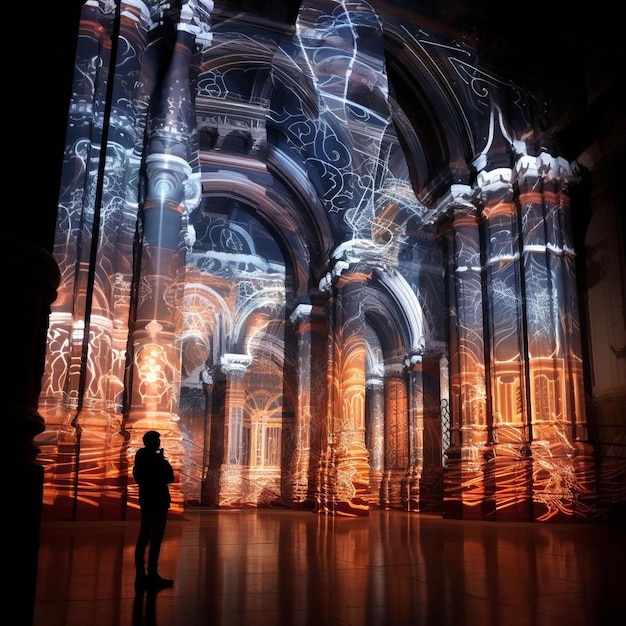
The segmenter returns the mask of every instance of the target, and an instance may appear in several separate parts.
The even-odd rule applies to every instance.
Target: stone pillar
[[[543,153],[537,158],[526,156],[518,160],[517,173],[523,229],[523,259],[528,347],[529,402],[532,433],[533,493],[533,519],[560,521],[596,516],[595,480],[591,446],[588,442],[584,404],[579,319],[567,187],[571,173],[567,162]]]
[[[366,428],[366,442],[369,455],[370,472],[369,476],[370,486],[370,509],[378,509],[381,505],[381,490],[384,467],[384,424],[385,418],[384,395],[384,381],[382,376],[370,376],[367,381],[366,398],[367,423]]]
[[[132,337],[133,374],[130,384],[130,409],[125,425],[130,434],[128,453],[129,472],[136,449],[142,445],[141,438],[147,430],[156,430],[161,433],[163,446],[170,457],[177,479],[169,488],[172,495],[172,513],[182,513],[182,495],[179,488],[179,472],[182,462],[182,445],[177,413],[181,363],[179,330],[184,281],[184,252],[178,247],[182,223],[184,193],[183,184],[191,170],[184,160],[170,155],[153,154],[147,159],[148,195],[146,200],[139,283],[140,288]],[[136,512],[138,508],[136,483],[129,479],[129,503]],[[160,189],[168,191],[161,195]]]
[[[368,515],[369,510],[369,469],[368,454],[365,442],[365,391],[366,351],[363,325],[364,321],[361,304],[363,276],[357,273],[348,272],[338,278],[336,288],[337,292],[335,321],[339,340],[335,345],[335,351],[339,377],[336,383],[338,391],[337,401],[334,407],[333,435],[336,464],[336,490],[335,513],[339,515],[356,516]]]
[[[451,197],[444,199],[453,213],[444,241],[447,259],[446,286],[448,294],[450,327],[449,334],[451,403],[450,408],[450,447],[445,451],[446,461],[444,468],[444,517],[461,519],[482,519],[481,505],[485,496],[483,478],[487,440],[487,422],[482,285],[479,230],[476,207],[468,200],[469,190],[453,188]]]
[[[423,360],[421,354],[413,354],[407,362],[408,392],[408,411],[409,459],[404,502],[405,510],[417,512],[420,510],[420,485],[423,467],[424,455],[424,399]]]
[[[122,519],[127,466],[121,461],[119,451],[124,442],[122,431],[122,409],[133,263],[133,244],[136,228],[139,160],[133,150],[143,139],[143,114],[133,104],[137,95],[137,78],[150,20],[135,5],[122,11],[120,4],[107,7],[93,3],[82,7],[79,39],[62,178],[54,252],[62,273],[59,294],[50,318],[46,363],[39,408],[46,421],[46,433],[40,437],[42,460],[47,470],[44,516],[56,519]]]
[[[291,501],[293,507],[302,507],[310,501],[309,488],[309,475],[311,463],[311,319],[312,304],[299,304],[291,315],[291,321],[296,327],[298,342],[297,368],[298,392],[296,400],[295,431],[295,452],[291,474]]]
[[[329,272],[320,285],[320,290],[325,296],[326,344],[326,403],[324,417],[320,420],[319,443],[319,460],[317,464],[317,473],[315,481],[315,512],[327,515],[333,515],[335,511],[336,483],[334,435],[334,412],[339,400],[338,387],[339,369],[336,357],[336,348],[339,337],[336,319],[336,298],[332,282],[332,276]]]
[[[449,434],[449,399],[447,391],[447,359],[438,355],[424,354],[419,367],[420,402],[422,435],[422,441],[419,460],[420,466],[419,501],[419,508],[420,512],[431,511],[441,511],[443,500],[443,486],[442,447],[449,448],[449,442],[446,438]]]
[[[386,509],[401,509],[406,508],[406,501],[407,475],[410,467],[409,458],[409,402],[404,362],[385,364],[385,377],[384,394],[385,410],[384,423],[385,441],[384,445],[385,455],[384,474],[383,476],[381,506]]]
[[[510,168],[497,168],[490,171],[480,171],[476,184],[480,194],[483,221],[485,270],[484,274],[485,311],[489,360],[489,390],[492,450],[485,471],[485,496],[483,507],[484,516],[489,519],[517,521],[530,521],[531,507],[529,435],[527,412],[524,327],[523,322],[523,293],[519,243],[520,239],[519,222]]]
[[[211,494],[211,484],[210,477],[212,446],[213,412],[213,397],[214,379],[207,369],[203,369],[201,376],[203,393],[205,394],[204,439],[202,449],[202,473],[200,493],[200,503],[203,507],[212,505]]]
[[[249,427],[244,424],[245,391],[242,383],[246,372],[251,363],[251,356],[238,354],[224,354],[221,359],[221,370],[226,378],[224,438],[224,458],[220,474],[219,497],[219,506],[225,508],[240,508],[243,490],[244,473],[249,467],[250,440]]]
[[[325,288],[327,294],[328,352],[328,386],[329,392],[325,430],[326,444],[320,464],[317,485],[317,511],[321,513],[348,516],[361,516],[369,514],[369,472],[368,453],[365,441],[365,351],[364,321],[360,299],[362,295],[362,284],[367,276],[355,271],[348,271],[348,263],[339,262],[334,269],[336,279],[333,284],[329,275]]]
[[[195,126],[193,94],[190,87],[195,81],[196,68],[192,61],[197,46],[207,42],[207,15],[200,4],[182,3],[179,15],[158,14],[157,19],[174,20],[173,28],[157,29],[145,56],[145,76],[149,84],[159,88],[151,95],[147,134],[142,234],[135,321],[132,337],[133,370],[130,385],[130,407],[125,424],[129,439],[127,454],[129,465],[145,431],[155,429],[162,433],[162,442],[174,468],[176,480],[170,487],[172,498],[171,516],[182,515],[183,504],[179,478],[183,452],[177,412],[181,370],[181,319],[187,245],[185,237],[187,215],[201,200],[200,172],[193,172],[192,163],[197,166],[197,152],[188,140]],[[133,480],[129,480],[129,504],[137,511],[137,490]]]

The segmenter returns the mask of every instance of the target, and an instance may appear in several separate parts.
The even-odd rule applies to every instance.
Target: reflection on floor
[[[42,527],[34,626],[191,626],[210,625],[255,626],[338,625],[369,626],[401,625],[456,626],[608,626],[619,623],[626,613],[625,531],[615,524],[563,524],[471,522],[441,519],[438,515],[375,511],[366,518],[327,517],[299,510],[187,510],[183,520],[169,521],[161,558],[161,575],[175,579],[175,586],[150,595],[135,594],[133,552],[138,522],[45,522]]]

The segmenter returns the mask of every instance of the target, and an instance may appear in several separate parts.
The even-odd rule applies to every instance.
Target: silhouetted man
[[[141,513],[140,528],[135,550],[136,585],[148,588],[173,587],[173,579],[163,579],[158,572],[158,562],[166,525],[171,499],[168,485],[174,481],[174,474],[171,464],[165,459],[159,433],[155,431],[148,431],[143,436],[144,447],[137,450],[134,461],[133,476],[139,486],[139,502]],[[149,544],[147,574],[145,567],[145,551]]]

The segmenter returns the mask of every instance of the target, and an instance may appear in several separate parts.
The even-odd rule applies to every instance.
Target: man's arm
[[[173,469],[170,463],[165,459],[163,459],[164,464],[164,479],[166,483],[166,484],[170,484],[175,481],[174,480],[174,474]]]
[[[145,456],[140,448],[137,452],[135,456],[132,472],[133,477],[137,483],[144,479],[145,475]]]

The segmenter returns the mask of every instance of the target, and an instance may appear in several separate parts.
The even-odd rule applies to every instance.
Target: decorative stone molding
[[[222,355],[220,363],[221,369],[226,375],[239,375],[243,376],[252,362],[252,356],[241,354],[227,353]]]

